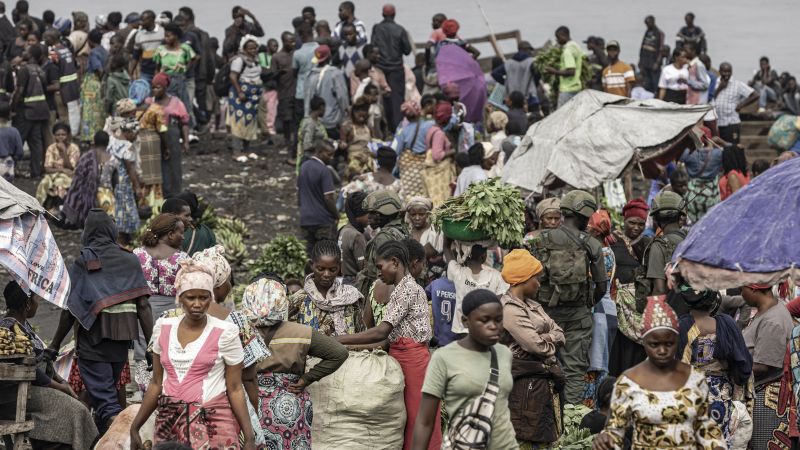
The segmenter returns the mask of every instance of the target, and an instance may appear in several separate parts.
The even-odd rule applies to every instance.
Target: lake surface
[[[523,37],[537,47],[553,37],[554,30],[561,25],[569,26],[574,40],[581,42],[590,34],[621,42],[621,60],[634,63],[638,61],[638,50],[645,27],[642,21],[647,14],[654,15],[660,28],[664,31],[668,45],[674,47],[675,35],[683,24],[684,13],[691,11],[696,15],[696,24],[706,32],[710,57],[715,68],[724,60],[733,64],[735,78],[748,79],[758,66],[758,58],[765,54],[770,57],[775,70],[800,73],[800,60],[798,56],[800,4],[797,0],[771,0],[764,2],[745,0],[668,1],[634,0],[583,1],[575,0],[544,1],[528,0],[483,0],[482,5],[495,32],[519,29]],[[83,10],[92,18],[97,14],[120,10],[125,14],[135,6],[138,11],[149,8],[159,12],[168,8],[175,11],[186,3],[194,9],[198,25],[221,38],[230,21],[230,7],[239,4],[251,10],[262,24],[268,37],[278,38],[281,32],[291,28],[291,18],[299,15],[303,4],[315,6],[318,18],[336,24],[339,0],[279,1],[274,0],[225,2],[208,0],[192,0],[173,3],[155,0],[138,0],[134,2],[75,0],[68,2],[53,0],[30,0],[32,13],[39,14],[46,9],[52,9],[58,17],[74,10]],[[409,30],[416,41],[424,41],[430,32],[430,18],[434,13],[441,12],[460,21],[462,37],[473,37],[488,34],[488,30],[475,0],[396,0],[397,21]],[[380,20],[382,1],[356,1],[356,16],[364,21],[369,28]],[[480,50],[487,56],[492,52],[488,45]],[[7,0],[9,11],[14,2]],[[503,50],[512,50],[513,45]]]

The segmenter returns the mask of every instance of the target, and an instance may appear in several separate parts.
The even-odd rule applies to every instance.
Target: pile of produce
[[[432,222],[436,229],[443,230],[448,237],[458,240],[455,236],[448,235],[448,223],[468,221],[467,229],[473,231],[487,239],[495,241],[502,247],[507,248],[518,246],[522,241],[525,229],[525,221],[524,214],[525,204],[518,189],[511,185],[504,183],[498,177],[478,183],[472,184],[464,194],[450,198],[435,210],[432,217]],[[480,238],[472,240],[484,240]]]
[[[7,328],[0,328],[0,355],[14,355],[33,354],[33,345],[24,332],[15,325],[15,332]]]
[[[574,405],[568,404],[564,406],[563,417],[564,432],[559,440],[555,444],[554,449],[559,450],[588,450],[592,448],[592,442],[594,437],[588,429],[580,428],[580,424],[584,416],[592,410],[583,405]]]
[[[217,242],[225,248],[225,256],[230,264],[240,264],[247,255],[247,248],[244,243],[244,239],[249,236],[249,230],[244,222],[240,218],[223,216],[215,218],[215,227],[213,228]]]
[[[255,276],[260,274],[270,272],[278,275],[285,280],[293,278],[296,279],[303,279],[307,260],[307,256],[305,248],[305,242],[300,240],[294,236],[288,235],[279,235],[273,239],[263,247],[256,261],[250,266],[249,271],[251,276]]]

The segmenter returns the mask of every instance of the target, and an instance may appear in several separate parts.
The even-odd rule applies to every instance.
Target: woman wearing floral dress
[[[48,209],[57,208],[63,202],[72,181],[80,156],[80,148],[75,144],[71,142],[71,131],[69,125],[58,123],[52,127],[55,142],[48,147],[45,154],[44,168],[46,174],[42,179],[37,188],[36,197],[39,202]]]
[[[260,402],[260,425],[266,441],[266,448],[277,450],[310,450],[312,446],[311,426],[313,415],[310,393],[304,388],[336,371],[348,357],[348,350],[333,339],[308,326],[288,321],[289,304],[284,283],[272,278],[261,277],[246,288],[242,301],[244,314],[255,326],[272,355],[256,364],[258,387],[258,398]],[[318,357],[322,360],[307,372],[306,367],[306,356]]]
[[[753,360],[749,353],[741,331],[734,320],[726,314],[714,314],[719,305],[720,299],[719,294],[714,291],[695,292],[688,284],[682,283],[676,289],[689,308],[689,313],[680,317],[680,333],[677,356],[683,362],[692,365],[694,369],[705,374],[709,389],[710,415],[719,424],[729,448],[731,448],[733,433],[731,426],[734,401],[744,401],[745,394],[752,371]]]
[[[633,427],[632,448],[638,450],[665,448],[680,450],[722,450],[727,448],[721,429],[710,416],[709,390],[704,374],[675,358],[678,340],[678,322],[674,312],[666,303],[665,296],[648,298],[648,303],[643,316],[643,341],[647,357],[645,361],[624,372],[616,381],[611,403],[611,414],[604,430],[594,439],[593,450],[609,450],[622,448],[626,430]]]
[[[179,262],[184,259],[189,259],[188,255],[180,250],[183,238],[184,224],[180,217],[173,214],[161,214],[152,220],[142,237],[142,246],[137,248],[133,252],[138,258],[146,281],[150,289],[150,296],[149,301],[154,321],[161,317],[164,312],[175,307],[176,277],[180,267]],[[135,358],[136,364],[135,377],[142,392],[149,383],[150,377],[145,360],[146,343],[143,334],[135,344]]]

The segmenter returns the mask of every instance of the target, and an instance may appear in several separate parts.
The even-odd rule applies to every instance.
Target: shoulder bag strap
[[[490,375],[489,379],[488,384],[492,384],[497,385],[499,377],[499,370],[496,352],[493,346],[489,348],[491,354]]]
[[[413,151],[413,147],[416,142],[421,126],[421,123],[419,119],[418,118],[417,124],[411,143],[411,148]]]

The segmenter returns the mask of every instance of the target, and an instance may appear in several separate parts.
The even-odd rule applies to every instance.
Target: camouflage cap
[[[678,212],[683,209],[683,199],[678,193],[667,191],[659,193],[655,198],[650,213],[651,216],[659,212],[664,212],[673,211]]]
[[[588,218],[597,210],[597,203],[593,195],[585,191],[579,190],[573,190],[564,195],[564,196],[561,200],[560,208],[563,210],[567,210]]]
[[[399,213],[402,209],[402,203],[398,195],[394,191],[388,190],[379,190],[368,195],[363,202],[363,209],[369,212],[376,212],[385,215],[391,215]]]

